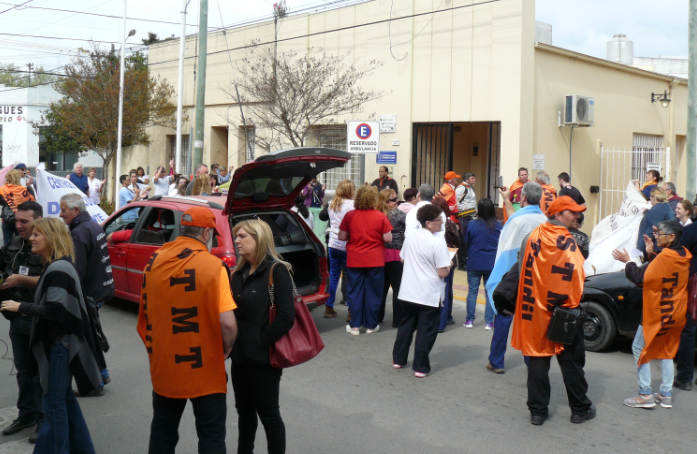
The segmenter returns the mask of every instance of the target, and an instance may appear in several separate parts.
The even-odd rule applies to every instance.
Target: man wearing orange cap
[[[445,174],[444,179],[445,181],[442,187],[436,196],[445,199],[451,212],[449,214],[455,223],[457,221],[455,215],[457,211],[456,187],[460,176],[453,171],[450,171]]]
[[[215,215],[206,207],[192,207],[183,214],[180,224],[180,235],[175,241],[167,243],[153,254],[144,270],[137,330],[145,345],[148,353],[153,391],[153,417],[148,452],[174,452],[178,439],[178,425],[187,401],[191,400],[195,416],[200,452],[225,452],[225,434],[227,379],[225,361],[231,351],[236,335],[237,327],[233,311],[236,307],[231,294],[228,272],[220,259],[210,254],[214,238],[218,235]]]
[[[524,241],[521,250],[525,253],[522,257],[512,337],[512,347],[529,357],[528,376],[528,407],[531,413],[531,424],[542,425],[547,415],[550,396],[549,369],[552,356],[556,356],[562,373],[572,414],[570,422],[579,424],[595,417],[596,413],[595,407],[586,396],[588,386],[584,376],[585,354],[583,331],[579,329],[573,342],[567,345],[548,340],[546,333],[556,306],[572,309],[578,307],[582,296],[585,277],[582,254],[568,230],[580,212],[585,211],[585,207],[578,205],[568,195],[553,200],[548,209],[548,221],[533,230]]]

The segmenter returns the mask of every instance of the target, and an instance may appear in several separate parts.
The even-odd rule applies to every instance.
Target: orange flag
[[[557,193],[556,189],[552,185],[542,184],[543,192],[542,201],[541,199],[540,207],[547,216],[547,211],[552,202],[557,198]]]
[[[645,342],[645,346],[639,359],[639,364],[644,364],[654,359],[672,359],[676,356],[682,331],[686,323],[687,300],[688,296],[687,289],[689,278],[689,269],[691,254],[686,250],[685,256],[681,257],[677,251],[665,248],[649,264],[644,276],[643,293],[643,317],[642,324]]]
[[[563,225],[546,222],[533,231],[523,248],[525,254],[519,282],[519,289],[515,313],[511,346],[527,356],[551,356],[559,354],[564,348],[563,344],[550,341],[545,337],[555,304],[570,308],[577,308],[582,296],[585,277],[583,269],[584,258],[570,233]]]

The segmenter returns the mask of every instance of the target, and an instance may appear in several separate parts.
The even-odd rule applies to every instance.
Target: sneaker
[[[348,333],[356,336],[360,334],[360,329],[356,328],[356,329],[353,328],[349,325],[347,325],[346,328],[346,332]]]
[[[454,325],[456,323],[454,319],[451,319],[447,320],[447,325]]]
[[[35,444],[37,440],[39,431],[40,431],[40,426],[37,424],[36,428],[33,434],[28,438],[28,442],[31,444]]]
[[[493,330],[493,323],[486,323],[485,328],[485,330]]]
[[[682,382],[676,379],[675,378],[673,385],[675,387],[679,388],[679,389],[688,391],[692,390],[692,385],[691,381],[686,382]]]
[[[634,397],[626,399],[623,402],[625,406],[636,408],[652,408],[656,406],[654,399],[652,395],[645,396],[637,393]]]
[[[26,428],[33,427],[36,423],[35,421],[26,422],[17,420],[14,420],[11,425],[2,430],[2,434],[6,436],[15,434]]]
[[[332,318],[337,317],[338,314],[337,313],[334,309],[333,307],[326,306],[325,309],[324,318]]]
[[[487,369],[488,370],[497,374],[503,374],[505,373],[505,369],[499,368],[494,368],[491,364],[489,361],[486,367]]]
[[[400,369],[406,366],[404,365],[402,365],[394,363],[392,365],[394,369]]]
[[[367,329],[366,332],[368,334],[375,333],[379,331],[380,327],[380,325],[378,325],[373,329]]]
[[[424,378],[429,375],[429,373],[419,372],[415,372],[415,378]]]
[[[111,378],[108,376],[104,377],[103,378],[103,385],[106,385],[110,383],[111,382]]]
[[[660,393],[654,393],[653,396],[655,400],[659,402],[662,407],[667,408],[672,408],[672,397],[670,396],[661,396]]]
[[[595,405],[591,405],[588,411],[584,414],[579,415],[577,414],[572,414],[570,420],[571,423],[578,424],[584,423],[585,421],[593,419],[596,417],[596,410]]]
[[[466,321],[463,326],[468,329],[474,328],[473,327],[473,321]]]

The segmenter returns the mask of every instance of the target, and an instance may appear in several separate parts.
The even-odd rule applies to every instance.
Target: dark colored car
[[[348,162],[350,153],[324,148],[304,147],[269,153],[237,169],[234,173],[227,198],[212,196],[177,197],[157,196],[129,204],[112,214],[102,225],[107,235],[119,230],[131,230],[128,241],[108,244],[117,297],[139,303],[143,271],[150,256],[166,242],[172,241],[178,236],[181,217],[186,210],[194,205],[208,206],[216,216],[217,229],[220,235],[215,238],[211,253],[221,258],[232,270],[238,261],[231,232],[235,224],[245,219],[256,218],[266,221],[273,232],[276,249],[293,267],[293,277],[298,290],[310,308],[324,304],[328,297],[328,264],[324,246],[298,214],[291,210],[294,199],[313,177],[320,173]]]
[[[586,277],[582,305],[588,315],[582,325],[585,337],[585,347],[587,351],[601,351],[609,347],[618,335],[625,337],[633,337],[641,321],[642,313],[642,289],[635,285],[626,278],[624,271],[613,272]]]

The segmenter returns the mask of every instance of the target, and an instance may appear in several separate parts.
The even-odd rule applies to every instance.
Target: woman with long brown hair
[[[384,244],[392,241],[392,226],[382,211],[377,210],[378,200],[377,188],[364,186],[357,191],[353,210],[346,214],[339,227],[338,240],[347,241],[348,301],[351,318],[350,324],[346,327],[348,334],[359,335],[361,327],[365,326],[368,334],[379,331],[379,322],[378,318],[384,285]]]
[[[33,317],[30,349],[34,356],[43,393],[44,420],[38,433],[34,452],[62,454],[66,452],[95,453],[86,423],[71,387],[73,377],[76,382],[80,395],[87,395],[101,385],[102,377],[95,354],[97,347],[94,328],[90,321],[78,276],[72,264],[75,256],[73,243],[69,231],[59,218],[43,218],[35,221],[30,239],[32,252],[39,255],[45,268],[37,284],[34,302],[3,301],[1,309],[5,311],[18,312],[24,316]]]
[[[188,184],[193,184],[193,188],[192,195],[197,196],[195,195],[200,195],[205,196],[210,195],[211,188],[209,176],[205,174],[199,175],[193,181]]]
[[[392,227],[392,241],[385,244],[384,257],[385,263],[384,282],[384,286],[381,305],[378,319],[380,323],[384,320],[386,302],[388,291],[392,287],[392,296],[393,314],[392,327],[398,327],[402,318],[402,302],[398,297],[401,283],[403,268],[403,264],[400,258],[400,252],[404,242],[404,238],[406,214],[397,208],[398,197],[396,191],[388,187],[379,193],[379,205],[382,211],[388,218]]]
[[[251,219],[238,223],[232,230],[239,259],[231,280],[232,295],[237,306],[236,314],[238,333],[231,355],[231,379],[239,421],[238,453],[253,453],[258,416],[265,429],[269,453],[280,454],[285,453],[286,441],[285,427],[279,409],[279,394],[282,369],[270,366],[270,346],[286,334],[294,324],[295,318],[293,295],[294,285],[290,274],[291,266],[282,259],[275,249],[273,234],[270,227],[263,220]],[[273,271],[274,302],[277,315],[273,322],[269,324],[269,309],[271,302],[268,290],[269,278]]]
[[[334,306],[338,284],[342,271],[346,266],[346,242],[338,240],[339,227],[345,215],[355,208],[353,198],[355,191],[355,187],[352,181],[347,179],[340,182],[337,187],[327,210],[329,217],[329,225],[330,229],[329,240],[327,245],[330,269],[330,274],[329,297],[325,305],[325,318],[331,318],[337,316]]]

